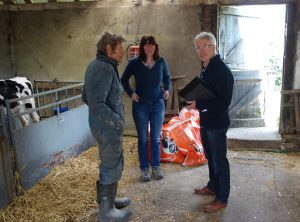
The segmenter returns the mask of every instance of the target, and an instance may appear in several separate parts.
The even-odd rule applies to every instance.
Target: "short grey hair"
[[[109,31],[103,31],[100,36],[100,38],[97,44],[97,52],[100,52],[106,55],[107,55],[107,51],[106,49],[107,45],[110,45],[112,48],[112,50],[115,50],[116,47],[119,43],[126,42],[126,40],[123,36],[115,34]]]
[[[216,44],[216,39],[214,35],[210,32],[200,32],[200,33],[196,35],[194,40],[194,44],[196,44],[196,42],[200,39],[205,39],[209,41],[212,45],[216,46],[217,42]]]

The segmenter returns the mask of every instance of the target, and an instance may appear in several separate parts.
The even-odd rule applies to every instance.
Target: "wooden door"
[[[231,127],[255,127],[264,126],[264,121],[263,117],[264,111],[264,105],[262,80],[263,79],[259,69],[244,66],[246,58],[244,53],[245,43],[241,36],[240,18],[255,19],[257,18],[249,16],[241,14],[240,10],[236,7],[221,6],[219,9],[218,47],[220,56],[223,60],[231,69],[235,80],[232,102],[229,110],[231,121]]]

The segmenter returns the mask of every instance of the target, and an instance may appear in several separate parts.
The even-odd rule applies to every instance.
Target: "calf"
[[[5,108],[5,100],[8,100],[28,96],[33,94],[32,85],[28,78],[24,77],[16,77],[10,79],[4,80],[0,80],[0,106],[4,106]],[[11,110],[13,114],[17,114],[23,112],[27,109],[35,108],[35,103],[34,98],[30,98],[28,99],[27,99],[16,102],[11,103],[10,106]],[[33,122],[39,122],[40,118],[36,111],[35,111],[30,114],[25,114],[20,116],[19,117],[23,126],[28,126],[30,123],[30,115],[32,116]]]

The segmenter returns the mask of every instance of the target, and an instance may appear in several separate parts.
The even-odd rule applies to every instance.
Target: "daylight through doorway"
[[[226,25],[226,30],[225,34],[221,26],[220,35],[220,55],[232,70],[244,71],[244,73],[238,75],[239,81],[244,78],[243,86],[238,87],[235,93],[244,93],[244,95],[234,95],[238,98],[233,98],[237,104],[240,100],[244,100],[244,104],[236,111],[235,116],[238,118],[259,119],[263,120],[265,126],[278,128],[279,123],[281,94],[280,93],[281,87],[285,34],[285,23],[286,5],[253,5],[249,6],[242,6],[224,7],[227,14],[226,21],[222,23]],[[252,96],[257,98],[251,101],[248,97]],[[249,79],[241,77],[248,75]],[[234,18],[229,16],[231,12]],[[252,88],[257,91],[251,92]]]

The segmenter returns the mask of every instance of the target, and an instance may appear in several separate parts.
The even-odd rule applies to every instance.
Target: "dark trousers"
[[[140,168],[142,169],[149,168],[148,159],[148,125],[150,122],[150,133],[151,155],[151,163],[152,167],[160,166],[160,133],[161,133],[164,116],[164,103],[163,99],[161,99],[153,102],[147,101],[133,102],[132,112],[138,136],[138,151],[140,163]]]
[[[227,128],[223,128],[219,129],[215,128],[201,128],[200,133],[201,131],[201,136],[203,147],[204,147],[205,155],[208,161],[209,173],[209,181],[207,185],[209,189],[216,192],[216,199],[222,201],[223,203],[227,203],[229,195],[230,189],[230,172],[229,163],[227,157],[227,138],[226,134],[227,132]]]
[[[111,127],[103,126],[105,127],[101,126],[97,129],[91,128],[91,131],[99,146],[99,156],[100,160],[99,171],[100,169],[99,176],[99,184],[107,185],[112,184],[116,182],[121,179],[124,164],[123,155],[123,131],[116,130],[115,128]]]

